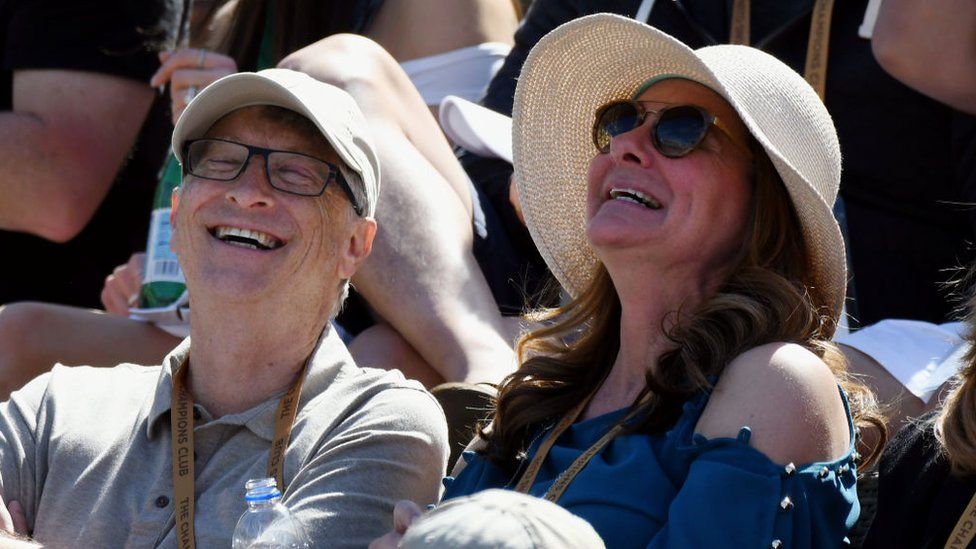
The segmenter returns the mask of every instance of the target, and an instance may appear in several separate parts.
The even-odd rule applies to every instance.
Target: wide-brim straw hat
[[[566,23],[542,38],[528,55],[517,84],[513,112],[513,149],[516,180],[526,223],[536,245],[552,272],[570,295],[578,295],[595,272],[598,261],[585,236],[587,167],[597,152],[590,138],[596,109],[610,100],[631,98],[640,85],[653,77],[677,76],[703,84],[723,97],[735,110],[751,134],[764,149],[784,183],[800,222],[813,281],[826,302],[816,304],[827,308],[834,321],[839,320],[846,292],[845,246],[832,210],[840,182],[841,158],[835,127],[821,100],[803,78],[782,62],[755,48],[733,45],[720,45],[693,50],[671,36],[642,23],[616,15],[596,14]]]

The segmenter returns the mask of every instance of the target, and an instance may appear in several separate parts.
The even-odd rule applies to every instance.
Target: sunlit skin
[[[638,98],[649,110],[671,105],[697,105],[716,115],[730,135],[712,127],[699,147],[682,158],[666,158],[653,147],[650,137],[653,113],[637,128],[613,138],[608,154],[596,154],[590,163],[587,198],[587,236],[596,253],[609,272],[622,303],[621,348],[615,367],[585,414],[589,417],[630,404],[644,385],[643,374],[671,344],[657,328],[674,319],[672,312],[692,307],[710,294],[730,271],[745,238],[752,196],[752,157],[745,145],[748,135],[737,115],[722,98],[704,86],[685,80],[672,79],[654,84]],[[655,198],[662,206],[656,211],[630,202],[609,199],[610,188],[630,188]]]
[[[264,170],[264,157],[254,156],[238,179],[230,182],[213,181],[187,176],[178,204],[175,226],[179,228],[174,235],[173,247],[180,255],[185,274],[196,292],[207,286],[230,301],[262,301],[269,292],[285,293],[303,301],[322,293],[321,282],[337,271],[343,238],[333,238],[333,232],[343,229],[352,211],[347,199],[336,184],[330,184],[321,197],[306,197],[283,193],[271,187]],[[300,152],[337,164],[341,161],[323,138],[313,144],[296,131],[256,114],[257,108],[247,108],[233,112],[214,125],[206,135],[263,147]],[[281,248],[268,251],[246,249],[221,242],[210,233],[218,224],[263,231],[285,242]],[[352,274],[346,269],[340,275],[346,278]],[[297,289],[302,289],[301,295],[295,296]]]
[[[655,116],[651,113],[640,127],[612,139],[609,154],[596,154],[590,165],[587,205],[587,235],[604,264],[614,273],[618,252],[621,262],[630,268],[639,263],[653,263],[656,269],[669,264],[708,285],[739,248],[743,238],[751,196],[751,159],[739,144],[747,142],[747,133],[731,107],[715,93],[700,85],[686,80],[672,79],[655,84],[639,97],[650,110],[672,105],[697,105],[714,114],[732,134],[735,143],[719,129],[712,127],[698,148],[680,159],[662,156],[653,146],[649,136]],[[654,197],[662,204],[660,210],[651,210],[636,204],[610,199],[609,192],[612,187],[634,188]]]
[[[311,352],[334,307],[341,281],[350,278],[369,251],[376,226],[372,219],[359,218],[338,186],[331,183],[320,197],[290,195],[272,188],[264,171],[264,157],[255,156],[237,179],[227,182],[206,180],[187,175],[174,207],[172,247],[180,258],[190,294],[191,314],[190,388],[196,398],[218,414],[244,409],[289,385]],[[299,152],[336,163],[340,161],[321,135],[314,140],[266,115],[257,106],[236,110],[216,123],[206,135],[266,148]],[[274,250],[251,250],[218,240],[212,233],[217,225],[264,231],[285,243]],[[206,363],[207,376],[194,375]],[[281,341],[289,341],[287,348],[282,348]],[[243,393],[235,385],[247,388]]]

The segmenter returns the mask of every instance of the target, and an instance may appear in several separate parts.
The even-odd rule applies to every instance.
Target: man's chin
[[[276,283],[267,276],[231,271],[218,271],[209,273],[198,280],[193,280],[188,277],[187,286],[192,289],[191,294],[192,298],[197,301],[204,299],[214,302],[232,304],[256,303],[267,302],[272,298],[276,286],[280,286],[282,282]]]

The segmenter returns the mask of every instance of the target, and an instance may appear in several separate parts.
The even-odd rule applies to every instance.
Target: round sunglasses
[[[649,114],[657,115],[650,129],[651,141],[656,150],[664,156],[671,158],[679,158],[687,155],[697,148],[713,125],[735,141],[715,116],[703,108],[692,105],[677,105],[655,110],[645,108],[642,101],[621,100],[608,103],[599,108],[596,113],[592,134],[594,144],[601,153],[609,152],[612,138],[641,126]]]

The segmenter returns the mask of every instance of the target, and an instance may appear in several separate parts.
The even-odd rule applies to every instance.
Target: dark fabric
[[[873,58],[869,41],[857,35],[868,0],[835,2],[830,36],[826,104],[835,121],[843,155],[841,195],[846,201],[854,279],[857,285],[859,322],[866,325],[890,317],[945,322],[951,314],[940,285],[952,275],[945,270],[974,260],[967,243],[974,239],[973,210],[958,205],[976,200],[976,118],[951,109],[908,88],[885,73]],[[536,0],[516,35],[516,46],[489,87],[483,105],[510,116],[516,78],[531,46],[548,31],[574,18],[603,10],[633,17],[639,5],[639,0]],[[803,73],[813,0],[752,0],[752,43]],[[649,22],[695,48],[728,41],[731,0],[657,0]],[[476,186],[487,184],[475,179]]]
[[[941,549],[976,489],[976,478],[961,478],[950,475],[949,466],[935,438],[932,426],[933,414],[916,423],[905,425],[888,444],[881,460],[877,512],[864,544],[864,549],[924,548]],[[976,543],[971,543],[969,547],[976,547]]]
[[[66,244],[58,244],[24,233],[0,231],[0,246],[5,258],[0,274],[0,304],[23,300],[36,300],[92,307],[99,305],[99,296],[105,278],[114,267],[128,260],[131,253],[144,249],[153,194],[159,169],[166,153],[171,127],[165,98],[158,98],[141,130],[131,155],[93,219],[76,238]],[[12,71],[26,69],[63,69],[105,73],[146,83],[159,64],[154,49],[172,42],[181,8],[165,0],[0,0],[0,43],[3,47],[0,89],[0,108],[11,110]]]
[[[485,217],[487,234],[475,232],[473,251],[501,312],[508,315],[515,315],[525,310],[545,306],[552,306],[558,302],[558,286],[534,245],[528,231],[519,219],[509,199],[509,183],[513,170],[511,164],[499,159],[489,159],[461,150],[458,157],[477,190]],[[515,36],[515,45],[499,71],[491,81],[482,102],[485,106],[510,117],[517,76],[531,47],[543,36],[562,23],[584,15],[601,12],[609,12],[632,16],[636,13],[639,0],[608,0],[599,2],[574,0],[534,0]]]
[[[462,164],[471,178],[480,182],[475,189],[485,225],[485,232],[474,231],[473,253],[492,292],[501,313],[505,315],[518,315],[527,310],[543,306],[555,306],[558,302],[558,286],[534,244],[526,227],[519,219],[509,199],[509,183],[513,167],[506,162],[495,159],[486,159],[471,155],[462,159]]]

